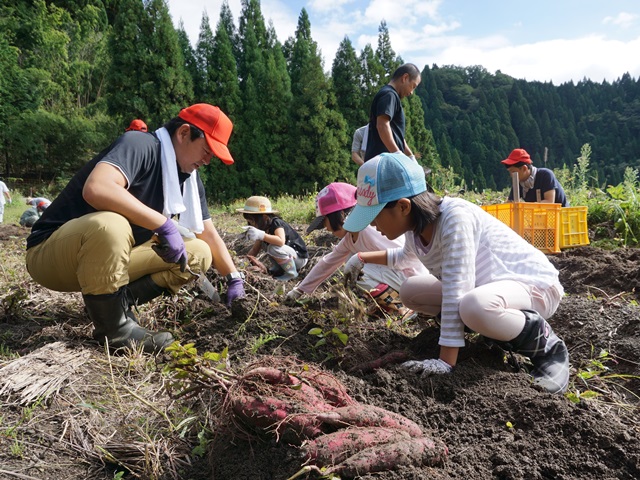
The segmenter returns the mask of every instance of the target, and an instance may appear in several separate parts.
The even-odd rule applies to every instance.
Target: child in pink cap
[[[328,185],[316,195],[316,217],[307,229],[307,233],[324,227],[330,233],[341,239],[332,252],[324,256],[298,285],[287,294],[287,300],[292,301],[299,299],[304,293],[311,294],[323,282],[347,261],[347,265],[356,259],[358,252],[392,248],[402,248],[404,244],[404,236],[391,241],[370,226],[355,234],[348,232],[342,228],[345,219],[356,203],[356,187],[347,183],[336,182]],[[401,284],[409,277],[418,274],[427,274],[426,270],[419,262],[416,265],[402,270],[395,270],[386,266],[370,264],[366,265],[356,283],[361,288],[368,292],[382,310],[388,313],[399,316],[404,320],[415,316],[414,312],[401,304],[398,292]]]

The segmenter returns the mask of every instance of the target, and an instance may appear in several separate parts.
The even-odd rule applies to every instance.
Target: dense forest
[[[236,23],[226,2],[216,22],[203,13],[198,41],[192,46],[183,27],[175,28],[164,0],[0,0],[0,172],[13,186],[38,184],[61,185],[85,162],[119,136],[133,118],[143,118],[153,131],[191,103],[206,102],[220,106],[236,125],[229,145],[237,163],[229,167],[217,162],[200,172],[213,202],[225,201],[255,194],[313,194],[321,185],[337,180],[354,181],[356,169],[349,156],[353,131],[366,122],[370,100],[403,60],[391,47],[386,22],[380,23],[376,48],[369,44],[358,53],[347,36],[342,40],[329,71],[311,34],[308,12],[301,10],[295,35],[281,44],[272,25],[263,17],[259,0],[242,0],[241,14]],[[492,74],[482,67],[431,66],[422,66],[422,82],[413,96],[405,100],[408,144],[421,155],[421,162],[436,171],[455,175],[469,190],[503,189],[509,180],[499,161],[514,148],[523,147],[532,154],[535,165],[555,168],[574,165],[584,143],[591,144],[591,182],[597,185],[620,183],[626,167],[640,168],[640,81],[626,74],[612,83],[584,81],[559,85],[519,80],[498,72]]]

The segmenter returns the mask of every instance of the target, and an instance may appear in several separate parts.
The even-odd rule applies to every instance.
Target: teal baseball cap
[[[365,162],[359,169],[357,177],[357,189],[356,193],[357,203],[345,221],[343,228],[351,232],[359,232],[368,226],[376,217],[387,203],[403,198],[409,198],[426,191],[427,187],[424,168],[415,161],[401,153],[383,153]]]

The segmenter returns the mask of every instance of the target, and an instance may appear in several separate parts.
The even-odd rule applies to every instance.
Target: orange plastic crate
[[[521,202],[481,206],[485,211],[507,225],[527,241],[540,250],[546,253],[558,253],[560,249],[560,221],[562,208],[560,204],[534,203]]]

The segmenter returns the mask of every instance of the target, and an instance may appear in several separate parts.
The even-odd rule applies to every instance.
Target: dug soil
[[[522,357],[512,359],[471,333],[453,375],[422,378],[402,370],[393,361],[374,369],[376,360],[396,350],[416,359],[435,357],[439,332],[436,320],[421,316],[407,323],[363,314],[367,304],[343,289],[338,273],[312,296],[293,306],[283,302],[283,286],[242,257],[249,246],[236,236],[222,235],[247,275],[247,297],[228,309],[222,304],[212,304],[192,290],[157,302],[140,316],[154,318],[158,328],[169,328],[183,344],[193,343],[199,353],[229,351],[228,366],[236,371],[264,356],[282,356],[301,364],[315,364],[335,374],[356,401],[394,411],[418,423],[427,434],[446,443],[449,453],[444,465],[432,467],[407,467],[358,477],[379,480],[436,479],[640,479],[640,250],[607,251],[590,247],[571,248],[548,257],[558,269],[567,294],[550,323],[570,349],[572,373],[568,395],[550,395],[532,386]],[[54,343],[81,354],[87,360],[42,400],[24,404],[24,389],[0,389],[0,479],[113,479],[123,463],[130,466],[122,478],[286,480],[301,469],[303,462],[298,448],[265,435],[247,435],[232,428],[210,432],[220,411],[207,409],[225,394],[222,389],[184,399],[167,399],[166,405],[183,407],[183,418],[171,418],[174,427],[183,419],[193,419],[162,438],[133,413],[120,412],[117,419],[106,411],[126,403],[155,416],[150,401],[164,395],[165,377],[156,370],[141,371],[114,359],[123,380],[109,383],[114,373],[102,348],[91,339],[91,329],[79,295],[51,292],[3,267],[4,280],[16,278],[1,295],[0,366],[4,369]],[[0,248],[23,256],[25,229],[0,224]],[[307,237],[312,257],[302,276],[330,249],[333,240],[325,234]],[[149,396],[136,389],[143,380],[151,384]],[[223,285],[212,269],[208,274],[215,285]],[[313,471],[298,478],[321,478]],[[292,280],[284,285],[284,292],[296,283]],[[121,383],[129,386],[114,396]],[[137,455],[144,460],[124,461]],[[157,367],[162,368],[164,359],[159,357]]]

